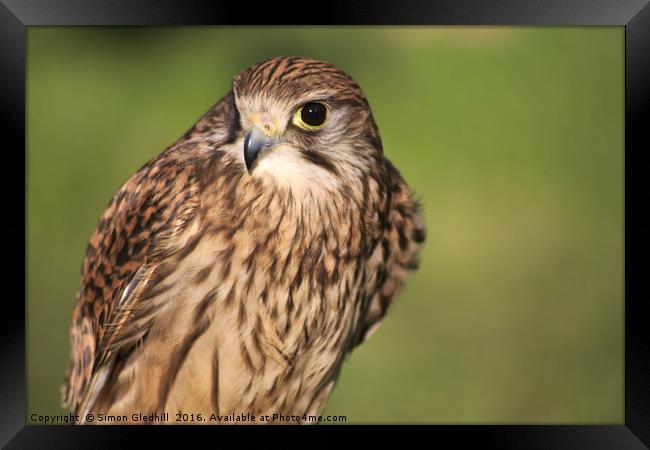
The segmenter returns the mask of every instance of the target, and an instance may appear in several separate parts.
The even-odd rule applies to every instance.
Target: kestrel
[[[177,141],[131,176],[111,200],[88,244],[71,325],[71,361],[63,389],[64,404],[87,423],[87,414],[123,416],[136,423],[135,414],[170,413],[162,421],[175,423],[175,413],[200,414],[203,421],[217,416],[217,423],[229,414],[320,416],[346,355],[375,331],[407,275],[418,267],[418,252],[425,238],[423,218],[407,184],[383,153],[378,129],[361,88],[351,77],[331,64],[304,57],[275,57],[252,66],[235,77],[230,90]]]

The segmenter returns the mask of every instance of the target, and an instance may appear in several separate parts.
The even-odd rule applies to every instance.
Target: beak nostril
[[[270,124],[266,123],[265,125],[264,123],[264,128],[266,132],[271,132],[272,128]]]
[[[280,143],[279,137],[272,137],[256,126],[253,126],[248,132],[245,137],[243,145],[245,163],[249,173],[255,160],[261,151],[272,147]],[[266,130],[268,125],[272,131],[273,125],[266,124],[262,126]]]

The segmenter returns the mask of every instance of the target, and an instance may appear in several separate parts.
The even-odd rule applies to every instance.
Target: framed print
[[[371,10],[353,2],[324,10],[322,16],[281,16],[278,20],[239,6],[188,2],[137,3],[2,1],[3,125],[15,142],[8,156],[25,165],[24,197],[8,196],[24,209],[24,303],[8,302],[1,350],[4,363],[2,441],[8,448],[112,446],[129,437],[240,434],[241,427],[199,427],[195,425],[271,423],[328,425],[282,429],[306,439],[314,432],[326,438],[360,430],[377,435],[404,431],[503,448],[644,448],[650,441],[649,353],[645,328],[646,285],[640,256],[648,250],[641,199],[650,71],[650,9],[645,2],[498,2],[494,4],[409,2],[409,8],[377,3]],[[17,192],[14,168],[4,180],[7,192]],[[246,427],[246,433],[279,433],[276,427]]]

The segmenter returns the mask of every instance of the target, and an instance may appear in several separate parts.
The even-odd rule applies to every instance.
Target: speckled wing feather
[[[82,267],[82,279],[74,310],[70,335],[71,349],[71,361],[62,391],[64,406],[78,412],[97,394],[97,379],[111,366],[114,354],[128,352],[145,334],[150,324],[152,307],[147,304],[147,299],[165,277],[165,260],[174,254],[183,244],[176,239],[194,213],[198,202],[198,183],[196,172],[201,165],[200,155],[219,145],[228,138],[228,123],[232,122],[232,94],[230,93],[208,111],[179,141],[145,165],[126,182],[112,199],[90,239]],[[211,135],[206,135],[205,130],[211,130]]]
[[[371,258],[368,263],[373,273],[374,283],[368,283],[367,304],[358,326],[356,336],[352,341],[352,347],[359,345],[367,339],[378,327],[395,297],[409,274],[415,271],[419,265],[419,252],[426,238],[425,227],[419,203],[412,198],[411,192],[399,172],[388,159],[383,158],[382,177],[385,183],[385,202],[380,219],[382,226],[380,258]]]

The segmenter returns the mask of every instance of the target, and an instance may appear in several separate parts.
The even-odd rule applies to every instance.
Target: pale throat
[[[273,182],[279,186],[294,190],[315,192],[322,191],[337,191],[341,186],[341,180],[330,172],[305,160],[300,154],[300,150],[288,144],[282,144],[264,151],[258,157],[256,164],[250,175],[258,178],[264,182]]]
[[[260,152],[250,173],[245,166],[243,152],[243,137],[224,149],[240,164],[245,173],[244,177],[252,177],[269,187],[275,186],[293,191],[294,194],[307,193],[317,195],[321,194],[326,195],[344,188],[342,179],[334,174],[304,159],[301,155],[299,149],[290,144],[281,144],[269,149]]]

